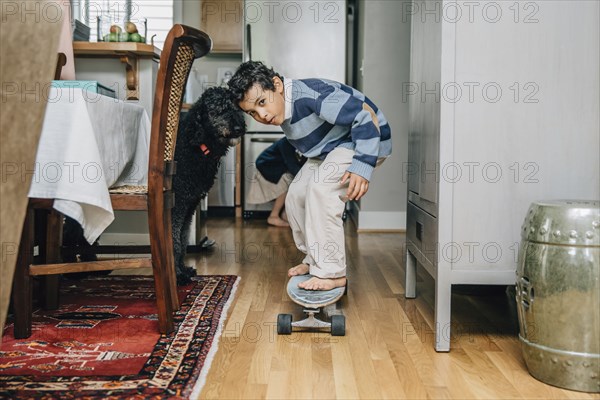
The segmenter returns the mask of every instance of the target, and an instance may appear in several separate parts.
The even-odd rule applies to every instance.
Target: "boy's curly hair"
[[[279,77],[283,82],[283,77],[281,76],[271,68],[269,68],[260,61],[248,61],[241,64],[232,78],[228,82],[229,89],[231,90],[234,102],[236,105],[243,100],[245,94],[254,84],[259,83],[263,90],[276,90],[273,81],[273,77]]]

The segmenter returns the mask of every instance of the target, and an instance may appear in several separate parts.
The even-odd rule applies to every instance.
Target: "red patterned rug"
[[[100,398],[104,399],[197,398],[205,381],[227,313],[227,308],[233,299],[238,281],[237,276],[197,276],[193,283],[179,289],[182,305],[175,318],[176,328],[172,334],[161,336],[158,332],[152,277],[130,276],[108,276],[68,282],[61,287],[61,308],[53,311],[38,310],[34,313],[32,337],[24,340],[14,340],[12,323],[7,323],[0,346],[0,399],[51,399]]]

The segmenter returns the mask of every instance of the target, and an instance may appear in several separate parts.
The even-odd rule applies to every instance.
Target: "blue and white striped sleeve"
[[[351,93],[352,88],[341,86],[343,87],[329,93],[325,98],[321,97],[322,102],[317,109],[317,114],[326,121],[335,125],[350,127],[350,135],[355,147],[355,154],[351,165],[348,169],[349,172],[357,174],[366,179],[370,180],[378,158],[381,136],[379,124],[375,110],[369,106],[363,97],[362,99]]]

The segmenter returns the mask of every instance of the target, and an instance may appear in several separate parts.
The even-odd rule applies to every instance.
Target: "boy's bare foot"
[[[303,263],[289,269],[288,272],[288,277],[290,277],[300,275],[305,275],[309,273],[309,265]]]
[[[269,216],[267,220],[268,224],[273,226],[282,227],[289,227],[289,223],[288,223],[282,219],[276,216]]]
[[[325,279],[316,277],[312,277],[306,281],[299,283],[298,286],[303,289],[308,290],[324,291],[333,289],[337,287],[342,287],[346,285],[346,277]]]
[[[281,213],[281,219],[282,219],[287,222],[289,222],[287,216],[287,212],[286,214],[285,208]]]

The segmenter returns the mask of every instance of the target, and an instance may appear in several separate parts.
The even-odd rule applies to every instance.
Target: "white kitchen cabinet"
[[[401,96],[409,102],[410,125],[408,177],[406,298],[416,297],[416,267],[421,266],[435,279],[435,346],[437,351],[450,351],[451,287],[455,284],[514,284],[521,225],[530,203],[537,200],[567,198],[600,199],[599,48],[600,3],[595,1],[507,2],[413,1],[405,12],[412,20],[411,59],[411,77]]]

